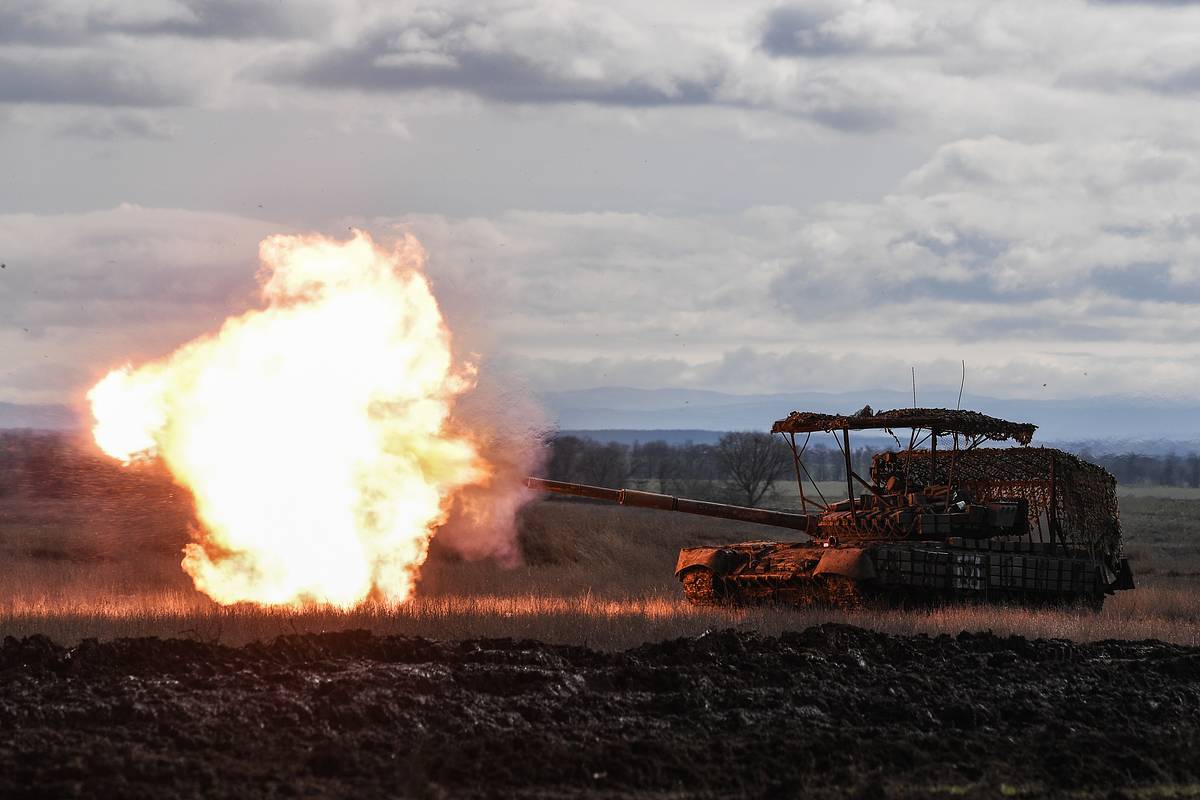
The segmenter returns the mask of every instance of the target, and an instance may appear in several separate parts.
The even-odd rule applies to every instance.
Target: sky
[[[1200,3],[828,0],[819,2],[373,2],[369,0],[3,0],[0,14],[0,402],[74,402],[113,365],[160,356],[256,303],[257,242],[271,233],[310,231],[345,237],[354,226],[385,242],[413,232],[428,250],[428,271],[460,348],[490,373],[541,391],[612,385],[764,392],[905,389],[914,367],[923,384],[957,385],[965,360],[970,391],[1000,397],[1195,396],[1200,371]]]

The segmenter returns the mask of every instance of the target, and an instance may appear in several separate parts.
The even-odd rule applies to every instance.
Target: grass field
[[[612,649],[723,626],[773,633],[826,621],[839,621],[891,632],[955,633],[971,629],[1070,639],[1151,638],[1200,645],[1200,499],[1184,496],[1156,497],[1147,492],[1123,493],[1121,503],[1128,551],[1140,588],[1111,597],[1103,612],[960,606],[921,611],[836,611],[812,609],[698,609],[683,603],[672,570],[680,546],[780,536],[780,530],[674,514],[566,501],[536,502],[525,510],[520,528],[526,563],[515,568],[461,560],[435,546],[415,601],[401,606],[368,604],[348,612],[322,607],[270,611],[249,606],[220,607],[193,590],[178,565],[180,549],[187,540],[190,514],[172,493],[150,481],[119,497],[110,491],[82,492],[59,498],[0,497],[0,634],[44,633],[61,642],[130,635],[185,636],[233,644],[280,634],[356,627],[441,638],[507,635]],[[781,490],[778,505],[791,505]]]

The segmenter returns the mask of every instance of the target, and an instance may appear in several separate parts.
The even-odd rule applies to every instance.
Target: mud
[[[0,797],[365,797],[750,796],[923,796],[932,792],[978,796],[1061,793],[1081,789],[1101,797],[1200,783],[1200,649],[1149,642],[1072,643],[979,635],[899,637],[828,625],[775,638],[725,631],[613,653],[509,639],[443,642],[351,632],[286,637],[237,649],[185,640],[132,639],[62,648],[42,637],[5,640],[0,650]]]

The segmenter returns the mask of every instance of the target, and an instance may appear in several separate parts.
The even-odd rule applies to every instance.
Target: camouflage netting
[[[943,409],[914,408],[875,412],[868,406],[854,415],[837,415],[812,412],[792,412],[787,418],[774,422],[772,433],[799,433],[842,430],[899,429],[928,429],[939,435],[958,433],[968,437],[1000,441],[1012,439],[1023,445],[1028,445],[1037,427],[1027,423],[1014,423],[974,411]]]
[[[956,454],[940,450],[934,459],[928,450],[881,453],[875,456],[871,469],[874,480],[881,486],[892,476],[911,485],[952,484],[965,490],[977,501],[1020,497],[1028,501],[1032,535],[1048,542],[1065,544],[1069,549],[1086,551],[1101,557],[1114,570],[1121,551],[1121,536],[1114,477],[1104,469],[1063,451],[1051,448],[1014,447],[1010,448],[977,449]]]

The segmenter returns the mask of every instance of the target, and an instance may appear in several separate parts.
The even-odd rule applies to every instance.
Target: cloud
[[[942,44],[944,19],[949,15],[933,15],[895,5],[889,2],[838,2],[834,0],[777,7],[769,13],[761,33],[760,45],[772,55],[819,57],[872,53],[898,54],[927,52]]]
[[[76,45],[94,37],[112,34],[144,36],[164,35],[195,38],[232,39],[293,39],[316,35],[329,24],[328,6],[314,2],[266,0],[113,0],[107,2],[74,2],[70,0],[7,0],[0,8],[0,42],[52,46]]]
[[[142,113],[128,112],[102,112],[81,115],[74,120],[61,126],[58,130],[58,135],[66,137],[102,141],[110,141],[128,139],[142,139],[164,141],[174,138],[179,132],[178,126],[162,118]]]
[[[1195,278],[1186,272],[1199,243],[1194,234],[1180,235],[1176,219],[1142,220],[1144,234],[1105,232],[1116,215],[1108,209],[1109,196],[1062,197],[1052,182],[1016,188],[998,196],[987,181],[966,192],[954,171],[939,183],[933,165],[914,173],[909,194],[892,196],[877,204],[830,205],[816,210],[768,209],[712,218],[680,218],[638,214],[568,215],[521,213],[486,220],[406,219],[432,249],[440,281],[452,290],[471,288],[490,301],[486,313],[473,308],[466,318],[490,317],[524,348],[566,347],[560,331],[575,330],[579,350],[678,351],[679,335],[701,355],[718,353],[739,341],[781,342],[792,336],[834,336],[854,349],[892,333],[922,341],[1012,343],[1023,350],[1054,337],[1064,342],[1127,341],[1173,343],[1193,330]],[[940,151],[930,163],[957,163],[962,158]],[[1045,153],[1047,159],[1065,158],[1066,148]],[[1163,259],[1150,268],[1145,259],[1151,252]],[[962,142],[961,149],[974,150],[978,142]],[[1139,280],[1157,288],[1135,289]],[[1151,203],[1141,213],[1156,214]],[[1012,144],[991,142],[999,150]]]
[[[164,34],[202,38],[255,39],[289,39],[310,37],[317,34],[329,24],[330,18],[326,5],[314,2],[267,0],[182,0],[179,13],[139,22],[127,22],[100,28],[123,33]]]
[[[129,18],[132,11],[135,19],[137,4],[111,4],[105,9],[98,4],[65,0],[6,0],[0,7],[0,44],[18,44],[54,47],[77,44],[96,31],[96,21],[107,18],[110,22]],[[151,2],[143,3],[143,8],[157,5],[162,9],[168,4]]]
[[[0,103],[67,105],[102,107],[154,107],[195,104],[231,89],[229,74],[255,58],[265,40],[287,40],[321,35],[331,22],[328,6],[310,2],[264,0],[8,0],[0,6]]]
[[[118,0],[36,3],[22,0],[0,6],[0,112],[6,144],[39,170],[14,169],[8,208],[102,207],[132,196],[149,205],[249,209],[261,202],[278,218],[344,231],[332,218],[349,213],[378,235],[400,223],[429,246],[434,280],[461,347],[518,361],[546,381],[636,381],[731,388],[809,380],[817,369],[861,381],[886,365],[967,360],[1001,384],[1006,370],[1084,370],[1108,392],[1136,386],[1183,393],[1199,373],[1184,344],[1200,335],[1200,161],[1194,124],[1199,10],[1114,4],[824,0],[725,6],[508,0],[490,3],[344,2],[315,6]],[[219,320],[251,291],[256,239],[276,227],[230,215],[129,207],[84,214],[9,214],[0,223],[0,350],[19,354],[7,368],[30,377],[47,357],[89,366],[128,352],[167,347]],[[754,139],[766,126],[781,133],[772,141]],[[97,147],[81,140],[118,140],[123,147]]]
[[[496,105],[613,107],[639,112],[686,107],[738,115],[743,131],[758,130],[741,115],[762,112],[762,125],[780,115],[833,131],[860,132],[934,130],[952,139],[991,132],[1013,137],[1054,125],[1145,127],[1144,109],[1117,108],[1125,94],[1143,92],[1188,98],[1198,90],[1197,40],[1188,27],[1196,7],[1151,10],[1120,4],[952,3],[928,0],[902,4],[887,0],[802,0],[773,7],[762,1],[720,10],[687,4],[586,3],[521,0],[384,3],[380,1],[326,3],[267,0],[13,0],[0,6],[0,66],[7,72],[0,101],[130,106],[281,103],[319,109],[333,94],[353,99],[358,93],[477,97]]]
[[[1163,70],[1155,70],[1150,74],[1131,79],[1129,83],[1154,91],[1169,94],[1194,94],[1200,91],[1200,63],[1178,68],[1170,68]]]
[[[1184,394],[1200,377],[1200,359],[1182,344],[1200,336],[1200,220],[1161,206],[1164,190],[1191,208],[1198,176],[1187,170],[1167,184],[1145,177],[1144,161],[1173,155],[1134,141],[1119,149],[1020,143],[994,138],[956,142],[939,149],[888,196],[874,203],[827,203],[808,208],[770,207],[699,216],[640,213],[511,212],[483,217],[420,215],[330,223],[330,231],[361,224],[382,240],[406,230],[416,233],[430,253],[429,273],[461,354],[477,353],[489,368],[521,376],[537,389],[618,384],[772,392],[819,385],[861,389],[898,382],[911,363],[940,375],[966,358],[975,390],[1010,396],[1055,376],[1055,392]],[[208,329],[254,300],[257,241],[280,226],[232,216],[128,206],[89,214],[0,216],[0,344],[9,355],[0,390],[5,399],[62,400],[61,382],[36,388],[14,382],[44,373],[42,362],[61,364],[62,374],[88,377],[122,359],[154,356]],[[1114,176],[1143,174],[1145,183],[1121,185]],[[1008,173],[1024,160],[1028,172]]]
[[[0,102],[21,103],[72,104],[92,106],[137,106],[148,107],[172,105],[190,100],[193,92],[172,75],[159,72],[152,67],[134,60],[98,55],[45,52],[18,55],[0,52]]]
[[[1200,0],[1088,0],[1089,4],[1098,5],[1115,5],[1119,6],[1124,5],[1147,6],[1178,7],[1184,7],[1200,5]]]
[[[11,73],[0,102],[135,106],[219,102],[222,97],[252,96],[257,104],[271,86],[270,99],[319,107],[330,93],[465,95],[499,104],[619,107],[636,111],[682,107],[778,112],[834,130],[875,131],[897,124],[904,86],[888,75],[861,69],[794,69],[776,64],[755,49],[750,12],[730,28],[694,10],[608,9],[580,3],[521,2],[421,4],[323,4],[216,2],[87,3],[19,1],[0,10],[0,61]],[[690,25],[679,25],[678,13],[695,19]]]
[[[274,230],[274,226],[254,220],[218,214],[145,208],[126,204],[116,209],[78,214],[30,215],[0,215],[0,246],[6,265],[1,297],[4,318],[10,325],[79,328],[128,319],[150,322],[176,318],[182,312],[201,317],[225,306],[254,286],[258,237]]]
[[[652,51],[651,33],[615,15],[571,5],[569,13],[555,13],[533,4],[477,14],[464,7],[448,12],[427,10],[373,26],[349,46],[327,47],[294,63],[277,65],[266,72],[278,80],[305,86],[392,92],[425,89],[447,89],[468,92],[490,100],[520,103],[590,102],[604,105],[647,106],[712,103],[717,100],[726,65],[713,53],[687,53],[674,64],[669,56]]]
[[[0,347],[6,354],[0,377],[0,394],[20,400],[63,399],[63,382],[38,384],[35,379],[56,364],[60,375],[89,378],[123,360],[157,356],[215,326],[229,314],[247,306],[254,298],[258,240],[280,227],[255,220],[219,214],[123,206],[115,209],[78,214],[0,214],[0,312]]]
[[[1115,267],[1099,267],[1093,270],[1092,279],[1100,290],[1118,297],[1134,300],[1143,300],[1161,303],[1180,304],[1200,309],[1200,278],[1178,279],[1172,273],[1171,264],[1162,262],[1154,263],[1135,262]]]
[[[611,385],[647,389],[670,388],[725,391],[731,394],[765,394],[807,392],[834,394],[847,391],[910,390],[910,368],[916,371],[921,402],[952,405],[956,400],[961,364],[957,357],[915,350],[899,358],[889,352],[832,352],[825,346],[801,346],[772,349],[741,347],[714,358],[697,361],[617,355],[580,361],[566,359],[517,357],[505,361],[509,371],[526,376],[545,392],[566,392]],[[967,393],[1004,397],[1048,399],[1109,395],[1153,395],[1164,387],[1181,386],[1200,377],[1200,364],[1195,359],[1172,361],[1148,372],[1140,358],[1119,354],[1104,359],[1088,353],[999,353],[985,361],[966,349],[959,353],[967,362]],[[743,408],[728,405],[714,416],[741,417]],[[770,422],[771,418],[760,413],[739,424],[751,426]],[[614,419],[614,428],[629,424]],[[558,403],[570,412],[569,403]]]
[[[1187,149],[1173,150],[1141,141],[1089,145],[1072,142],[1042,144],[987,137],[945,144],[878,203],[825,203],[812,208],[760,208],[734,214],[686,217],[649,214],[559,214],[523,212],[470,220],[416,215],[399,221],[429,246],[435,284],[459,330],[487,320],[490,342],[515,355],[542,380],[572,385],[625,383],[727,388],[715,364],[754,364],[754,353],[790,353],[800,341],[833,357],[870,364],[965,358],[982,371],[1023,360],[1070,374],[1090,373],[1089,386],[1099,386],[1100,361],[1130,369],[1105,389],[1179,392],[1200,374],[1182,344],[1200,337],[1200,225],[1189,209],[1200,206],[1200,167]],[[757,391],[798,379],[786,370],[753,383]],[[805,375],[815,360],[801,358]]]
[[[641,110],[676,107],[699,107],[779,112],[835,130],[874,131],[894,125],[897,117],[896,86],[888,77],[814,68],[800,73],[775,65],[754,50],[752,41],[737,30],[716,32],[699,25],[687,26],[656,21],[651,14],[623,13],[575,3],[550,5],[534,2],[489,5],[452,4],[374,19],[349,41],[288,50],[246,71],[246,76],[296,88],[376,93],[457,92],[497,103],[538,106],[584,104]]]
[[[1022,340],[1180,342],[1200,332],[1195,314],[1200,298],[1200,238],[1190,220],[1158,202],[1165,192],[1200,203],[1200,165],[1187,149],[1174,151],[1139,141],[1086,146],[1068,143],[1030,144],[991,137],[945,144],[927,163],[910,174],[895,193],[877,204],[841,206],[809,222],[802,230],[795,263],[776,280],[783,307],[811,318],[813,292],[825,299],[840,291],[894,324],[959,341],[1001,337],[1018,342]],[[799,286],[809,291],[785,292]]]
[[[903,4],[888,0],[799,0],[775,8],[763,16],[758,42],[760,49],[774,59],[792,61],[802,75],[823,62],[875,76],[901,78],[904,112],[897,117],[950,124],[957,118],[964,132],[985,122],[991,132],[1013,135],[1018,127],[1073,106],[1096,109],[1113,103],[1105,125],[1137,128],[1140,118],[1116,119],[1130,112],[1116,105],[1132,92],[1190,96],[1200,91],[1200,37],[1193,32],[1200,21],[1200,3],[1164,0],[1115,0],[1087,3],[947,3],[936,0]],[[1151,115],[1163,114],[1165,108],[1150,110]]]

